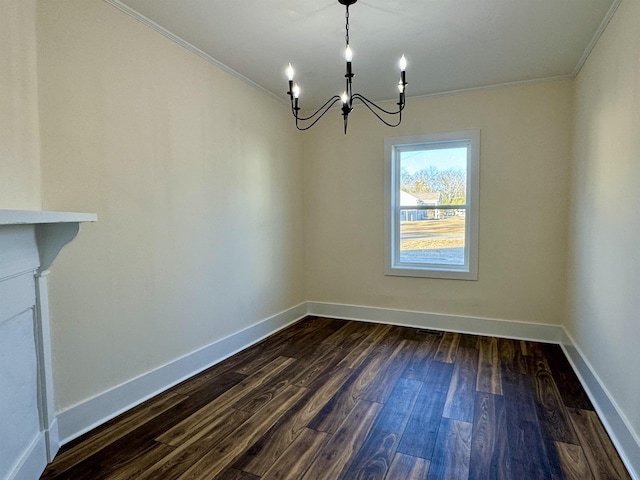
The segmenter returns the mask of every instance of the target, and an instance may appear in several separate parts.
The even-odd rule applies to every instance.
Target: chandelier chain
[[[349,46],[349,7],[347,4],[346,9],[345,17],[346,19],[346,24],[345,28],[346,32],[345,38],[346,42],[346,45]]]

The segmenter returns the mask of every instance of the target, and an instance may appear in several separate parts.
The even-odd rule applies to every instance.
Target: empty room
[[[195,479],[444,479],[640,479],[640,190],[640,1],[636,0],[497,0],[492,2],[399,0],[234,1],[206,0],[0,0],[0,480]]]

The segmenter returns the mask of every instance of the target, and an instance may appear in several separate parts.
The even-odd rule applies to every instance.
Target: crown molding
[[[587,47],[586,48],[572,73],[571,78],[576,78],[582,69],[588,58],[595,47],[606,28],[612,19],[622,0],[614,0],[614,1],[609,10],[603,19]]]

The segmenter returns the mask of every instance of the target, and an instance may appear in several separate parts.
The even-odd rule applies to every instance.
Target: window
[[[479,175],[479,150],[480,134],[478,130],[442,134],[389,138],[385,140],[385,275],[477,280]]]

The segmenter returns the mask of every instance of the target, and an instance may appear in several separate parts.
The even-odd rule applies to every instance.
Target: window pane
[[[465,231],[465,219],[464,210],[411,209],[412,206],[464,205],[466,201],[467,163],[467,146],[458,144],[426,144],[422,149],[415,148],[399,151],[400,171],[400,263],[448,265],[464,265]]]
[[[464,265],[465,229],[465,210],[428,210],[400,209],[400,263],[447,265]]]
[[[428,149],[400,151],[400,206],[465,204],[467,187],[467,153],[468,147],[459,145],[447,147],[436,145]]]

